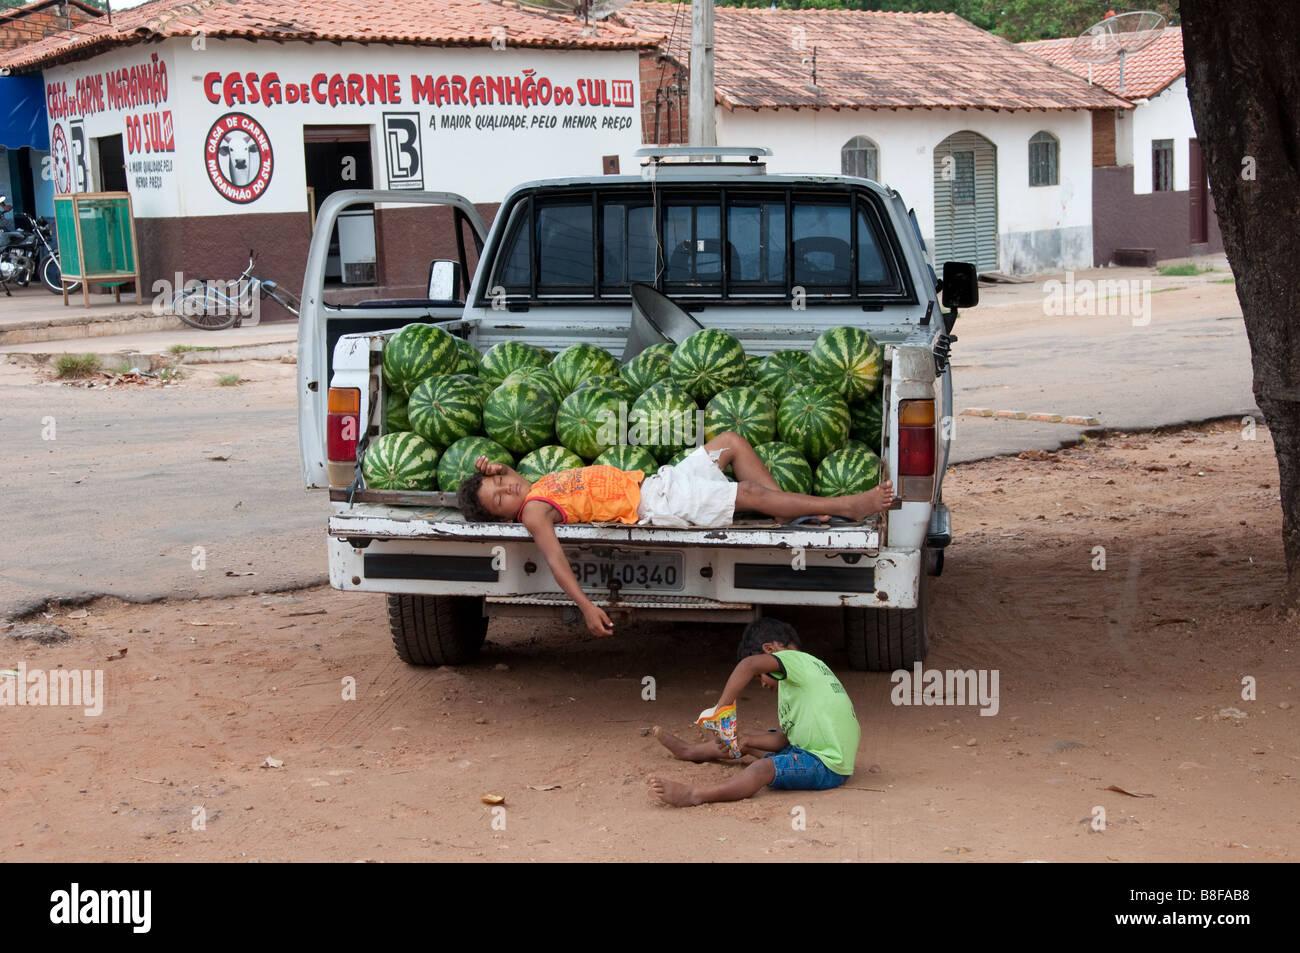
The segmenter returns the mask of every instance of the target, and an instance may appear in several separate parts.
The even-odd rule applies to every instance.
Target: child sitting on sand
[[[732,672],[712,712],[734,704],[739,694],[756,675],[765,689],[777,688],[779,729],[739,736],[741,753],[758,758],[736,776],[721,783],[696,787],[652,776],[648,779],[653,793],[668,804],[686,806],[748,798],[764,786],[789,790],[826,790],[843,784],[852,773],[861,732],[849,697],[829,667],[815,657],[801,651],[798,635],[790,624],[763,617],[746,627],[739,649],[740,662]],[[733,761],[727,747],[716,740],[690,744],[655,726],[653,734],[677,759],[694,762]]]
[[[546,475],[533,484],[510,468],[480,456],[475,462],[477,472],[463,480],[458,490],[458,506],[468,521],[519,520],[539,546],[557,583],[581,611],[587,627],[596,636],[609,636],[614,631],[606,613],[590,601],[579,586],[553,528],[556,523],[595,522],[643,523],[648,525],[717,527],[732,524],[735,510],[754,511],[782,519],[839,516],[858,521],[888,508],[893,498],[893,485],[889,480],[866,492],[842,497],[820,497],[783,492],[746,439],[733,432],[724,432],[695,450],[679,463],[648,476],[641,471],[625,471],[609,466],[592,466]],[[721,471],[731,464],[738,482],[729,482]]]

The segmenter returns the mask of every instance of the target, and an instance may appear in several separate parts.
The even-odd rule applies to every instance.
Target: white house
[[[921,232],[939,267],[946,260],[973,260],[982,272],[1033,273],[1092,265],[1092,113],[1131,109],[1127,102],[952,15],[824,10],[780,10],[720,7],[715,10],[716,135],[720,144],[769,146],[773,171],[861,174],[897,189],[914,208]],[[681,141],[686,125],[679,104],[689,58],[690,7],[637,1],[619,13],[622,20],[646,32],[665,35],[657,88],[648,87],[646,65],[642,70],[644,109],[659,101],[668,106],[663,121],[646,119],[647,139],[658,142]]]

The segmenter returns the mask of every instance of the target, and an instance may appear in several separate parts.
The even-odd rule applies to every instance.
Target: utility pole
[[[716,146],[714,62],[714,0],[692,0],[692,25],[690,59],[689,120],[689,146]]]

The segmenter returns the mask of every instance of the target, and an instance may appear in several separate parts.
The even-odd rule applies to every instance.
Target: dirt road
[[[646,774],[707,781],[731,768],[675,763],[645,731],[657,723],[689,736],[694,715],[715,700],[735,654],[735,630],[644,623],[602,642],[560,625],[493,624],[483,660],[464,669],[417,670],[398,663],[388,643],[382,599],[327,590],[141,606],[106,600],[30,620],[66,630],[71,640],[50,646],[0,639],[0,666],[103,670],[106,702],[99,717],[71,707],[0,707],[1,807],[10,860],[763,860],[1285,860],[1300,854],[1297,621],[1278,612],[1281,566],[1276,466],[1267,434],[1214,425],[1163,435],[1118,436],[1054,454],[992,460],[956,468],[944,490],[954,510],[955,536],[944,575],[934,583],[931,668],[997,670],[997,714],[983,717],[977,707],[893,705],[891,675],[850,672],[830,615],[797,620],[811,650],[833,664],[853,698],[864,732],[853,779],[830,793],[770,792],[733,804],[676,810],[651,801]],[[741,724],[774,722],[775,699],[754,685],[740,700]],[[503,811],[481,802],[486,794],[504,795]],[[1243,699],[1244,678],[1253,680],[1254,700]]]

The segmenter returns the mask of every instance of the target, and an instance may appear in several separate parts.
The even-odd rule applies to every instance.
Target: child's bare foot
[[[884,513],[892,503],[894,494],[892,481],[885,481],[869,491],[855,495],[838,498],[836,502],[841,505],[842,510],[839,514],[855,520],[860,520],[872,515]]]
[[[649,776],[647,780],[652,791],[658,798],[668,804],[675,806],[693,806],[699,803],[694,797],[693,790],[688,786],[677,782],[665,780],[654,776]]]
[[[653,726],[652,735],[679,760],[686,760],[684,755],[688,746],[686,742],[667,732],[659,726]]]

